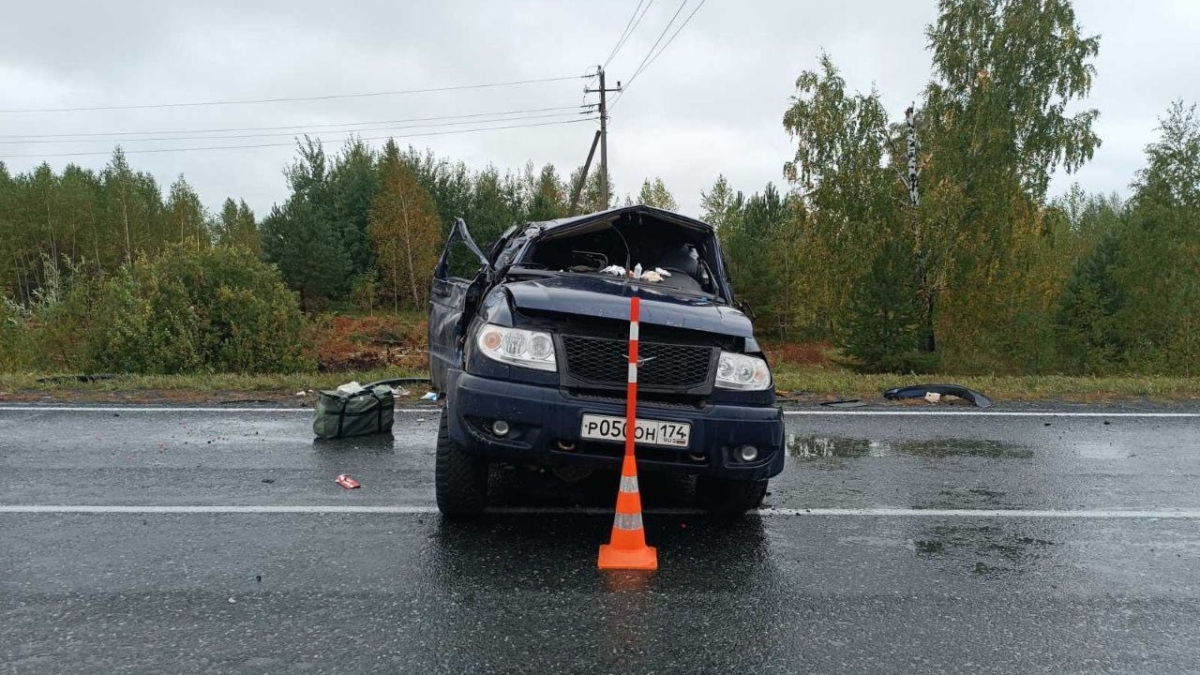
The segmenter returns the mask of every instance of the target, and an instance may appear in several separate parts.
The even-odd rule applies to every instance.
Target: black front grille
[[[662,391],[689,392],[706,388],[709,382],[714,353],[714,347],[650,342],[640,342],[638,376],[639,386]],[[571,336],[562,336],[567,375],[578,383],[604,387],[625,387],[628,374],[628,342],[624,340]]]

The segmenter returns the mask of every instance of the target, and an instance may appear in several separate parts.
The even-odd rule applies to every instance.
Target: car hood
[[[752,337],[752,324],[741,311],[715,302],[711,298],[675,292],[667,288],[644,283],[627,283],[621,280],[585,275],[564,275],[557,277],[510,282],[503,285],[517,308],[621,320],[628,320],[630,298],[636,295],[641,298],[640,319],[642,323],[748,338]]]

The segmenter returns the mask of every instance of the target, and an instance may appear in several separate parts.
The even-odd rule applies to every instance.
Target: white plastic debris
[[[927,392],[924,397],[926,401],[932,403],[936,403],[940,402],[942,395],[936,392]]]
[[[409,390],[398,386],[391,389],[394,396],[403,396],[401,397],[409,396],[410,394]]]
[[[643,270],[642,265],[639,263],[630,271],[619,265],[610,265],[599,272],[602,274],[607,274],[617,276],[628,277],[633,279],[655,283],[662,281],[663,279],[671,276],[671,273],[661,268],[656,268],[653,270]]]
[[[340,393],[347,394],[355,394],[362,391],[364,388],[358,381],[352,381],[351,382],[338,386],[336,390]]]
[[[431,391],[422,396],[420,400],[425,401],[436,401],[438,397],[436,393]]]
[[[295,396],[301,397],[306,395],[306,392],[303,390],[296,392]]]

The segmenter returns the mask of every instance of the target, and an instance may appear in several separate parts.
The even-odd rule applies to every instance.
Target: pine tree
[[[841,332],[839,346],[845,355],[853,359],[852,366],[868,372],[901,372],[927,369],[932,363],[918,354],[920,308],[917,301],[916,268],[913,252],[895,237],[886,239],[872,261],[868,273],[856,283],[850,297],[849,312]]]
[[[334,299],[342,297],[348,291],[350,262],[336,233],[317,205],[303,195],[294,195],[281,207],[275,206],[262,223],[262,243],[265,260],[277,265],[287,286],[300,293],[302,306],[307,310],[323,309]]]
[[[328,207],[329,215],[350,261],[352,274],[359,275],[366,273],[372,268],[372,248],[368,232],[370,206],[379,188],[379,175],[374,151],[360,139],[355,138],[348,141],[334,160],[328,175],[326,191],[329,200]]]

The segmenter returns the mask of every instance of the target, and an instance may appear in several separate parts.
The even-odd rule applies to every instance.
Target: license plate
[[[678,448],[688,448],[690,436],[690,424],[686,423],[636,419],[635,442],[639,444]],[[626,420],[620,417],[585,414],[582,421],[581,434],[582,439],[621,442],[626,440]]]

